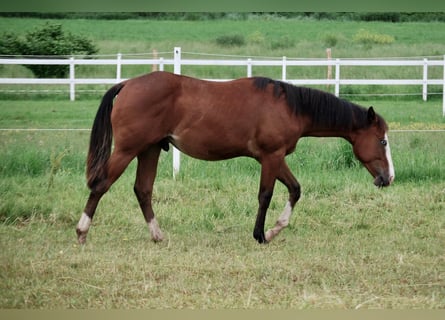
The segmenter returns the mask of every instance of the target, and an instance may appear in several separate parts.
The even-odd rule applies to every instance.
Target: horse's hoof
[[[253,235],[255,239],[256,239],[258,243],[262,244],[266,244],[267,242],[265,235],[263,231],[261,232],[255,232],[255,230]]]
[[[161,231],[161,233],[153,234],[151,236],[152,241],[156,243],[159,242],[163,241],[164,237],[162,233]]]
[[[149,229],[151,237],[151,239],[155,242],[159,242],[163,240],[164,238],[164,236],[160,228],[156,219],[157,218],[153,218],[148,224]]]
[[[86,242],[87,233],[80,231],[82,230],[76,229],[76,233],[78,238],[78,242],[80,245],[84,245]]]

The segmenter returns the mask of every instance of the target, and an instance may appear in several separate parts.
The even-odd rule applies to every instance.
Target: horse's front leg
[[[289,192],[289,199],[282,213],[276,222],[275,226],[266,232],[266,241],[271,241],[283,229],[288,226],[293,209],[297,201],[299,200],[301,193],[300,185],[289,169],[285,162],[281,168],[278,180],[284,184],[287,188]]]
[[[259,206],[255,225],[253,235],[256,240],[260,243],[267,243],[266,239],[264,229],[266,213],[270,203],[273,193],[273,187],[271,188],[260,188],[260,191],[258,197],[259,202]]]
[[[267,157],[262,159],[261,164],[261,171],[260,188],[258,196],[259,206],[255,225],[253,235],[256,240],[260,243],[267,243],[268,239],[266,238],[264,230],[266,214],[270,204],[272,198],[275,182],[279,173],[281,167],[284,162],[284,157],[280,154]]]

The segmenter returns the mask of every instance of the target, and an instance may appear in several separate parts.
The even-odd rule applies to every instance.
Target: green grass
[[[101,201],[86,246],[77,246],[74,229],[88,195],[83,174],[89,131],[0,131],[0,236],[1,240],[0,271],[0,308],[192,308],[294,308],[299,309],[409,308],[436,309],[445,307],[445,290],[443,244],[445,240],[445,153],[443,132],[391,132],[390,137],[396,172],[395,185],[383,190],[375,188],[367,171],[351,159],[348,145],[343,140],[307,138],[301,140],[295,153],[288,157],[288,163],[302,185],[303,194],[288,228],[268,245],[258,245],[252,236],[257,204],[259,165],[253,160],[243,158],[220,162],[203,162],[183,156],[180,176],[175,182],[172,178],[171,153],[162,153],[154,197],[154,205],[160,225],[166,236],[165,242],[152,243],[132,189],[135,171],[134,162]],[[65,102],[1,101],[2,118],[1,126],[5,128],[89,127],[98,104],[96,100]],[[379,100],[360,102],[373,105],[397,128],[445,128],[439,100],[420,104],[414,101]],[[278,183],[266,222],[267,228],[273,225],[287,200],[286,189]]]
[[[152,48],[161,51],[171,51],[174,46],[182,46],[184,51],[215,53],[214,48],[219,48],[222,53],[232,53],[244,55],[267,55],[271,53],[293,57],[321,57],[325,57],[325,37],[335,29],[338,40],[333,53],[335,57],[371,57],[376,54],[380,55],[384,53],[399,54],[403,56],[422,55],[442,55],[444,46],[442,40],[445,23],[435,22],[425,23],[421,22],[405,23],[365,22],[341,21],[323,21],[292,19],[279,19],[253,18],[248,20],[238,21],[228,20],[194,21],[118,20],[50,20],[56,23],[60,23],[69,31],[87,36],[98,44],[101,54],[133,53],[151,52]],[[370,33],[391,36],[396,39],[391,46],[375,46],[370,50],[355,42],[353,38],[361,29]],[[13,30],[22,35],[34,26],[42,24],[48,20],[12,18],[0,18],[0,30]],[[247,46],[235,47],[219,47],[216,40],[219,36],[242,35],[248,40]],[[267,46],[274,41],[285,38],[294,39],[295,45],[285,50],[281,47],[276,51]],[[262,52],[267,48],[267,52]]]
[[[61,128],[90,129],[100,100],[79,101],[74,104],[69,101],[57,101],[39,100],[35,101],[29,100],[11,100],[0,102],[1,106],[0,128],[20,128],[24,129],[37,128]]]

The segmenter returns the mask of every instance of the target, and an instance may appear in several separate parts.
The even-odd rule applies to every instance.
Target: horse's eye
[[[384,146],[388,145],[387,144],[387,141],[383,139],[379,141],[381,142],[380,143]]]

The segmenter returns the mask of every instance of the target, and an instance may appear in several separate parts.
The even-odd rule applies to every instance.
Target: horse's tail
[[[111,113],[113,106],[113,100],[123,87],[125,83],[119,83],[108,90],[104,95],[96,115],[91,132],[89,150],[87,160],[87,184],[90,189],[93,189],[99,183],[107,178],[107,163],[111,153],[112,137]]]

